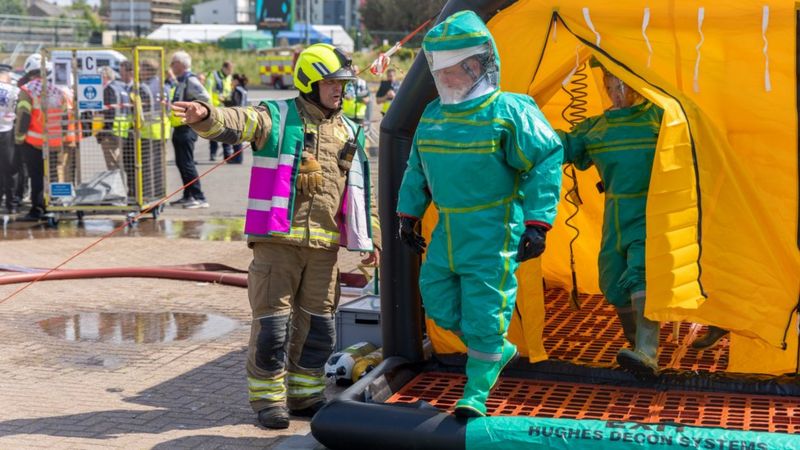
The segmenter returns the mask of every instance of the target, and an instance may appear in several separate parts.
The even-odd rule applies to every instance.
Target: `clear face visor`
[[[612,109],[618,109],[630,107],[640,103],[644,100],[643,96],[626,84],[620,79],[607,70],[603,69],[603,80],[605,89],[613,105]]]
[[[442,104],[458,104],[487,94],[497,89],[499,85],[499,73],[491,43],[487,43],[478,46],[454,50],[425,52]]]

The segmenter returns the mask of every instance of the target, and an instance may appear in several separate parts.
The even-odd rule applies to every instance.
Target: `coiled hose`
[[[574,245],[580,234],[579,228],[572,224],[572,220],[577,216],[582,200],[580,196],[576,172],[574,164],[566,164],[563,169],[563,173],[571,182],[571,186],[564,196],[564,200],[574,207],[574,211],[565,219],[565,224],[575,232],[569,243],[571,278],[572,276],[572,288],[570,294],[570,305],[573,310],[580,310],[580,303],[578,295],[577,280],[574,252]],[[562,85],[562,89],[570,98],[570,102],[562,111],[561,116],[572,127],[586,119],[587,91],[588,85],[587,80],[586,63],[580,65],[578,69],[571,78],[568,89]]]

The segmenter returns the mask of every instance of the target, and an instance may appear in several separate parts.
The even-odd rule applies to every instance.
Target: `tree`
[[[19,15],[27,15],[27,11],[23,2],[23,0],[0,0],[0,14]]]
[[[409,32],[415,29],[429,18],[439,13],[447,0],[433,0],[418,2],[412,6],[407,2],[402,2],[394,0],[368,0],[359,10],[363,25],[373,34],[380,34],[380,32]]]
[[[100,3],[97,13],[102,17],[109,17],[110,15],[110,0],[101,0]]]
[[[81,18],[89,22],[90,28],[94,31],[102,31],[104,24],[98,15],[88,3],[86,0],[75,0],[69,7],[71,10],[80,12],[82,17]]]

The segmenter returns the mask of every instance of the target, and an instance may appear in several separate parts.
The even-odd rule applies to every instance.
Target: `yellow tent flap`
[[[798,248],[798,140],[795,2],[786,0],[754,3],[748,0],[710,1],[621,2],[521,0],[501,11],[488,23],[500,51],[502,90],[531,94],[555,128],[570,129],[564,117],[598,115],[605,107],[600,81],[591,68],[575,71],[592,54],[624,81],[665,110],[653,171],[647,211],[647,316],[662,321],[690,321],[720,326],[734,331],[728,370],[736,372],[794,372],[798,330],[789,324],[800,296],[800,252]],[[597,173],[592,169],[578,174],[579,190],[583,203],[570,223],[579,228],[575,256],[579,290],[598,294],[597,262],[604,198],[595,188]],[[563,221],[576,210],[562,200],[556,225],[548,236],[548,249],[542,260],[542,273],[547,284],[570,287],[569,242],[576,234]],[[528,315],[539,310],[541,291],[527,288],[534,270],[521,277],[518,301]],[[541,332],[530,318],[522,317],[521,325],[529,345],[539,348]],[[564,89],[573,90],[577,83],[585,83],[583,112]],[[572,183],[565,178],[565,190]]]
[[[795,41],[795,2],[783,1],[752,2],[741,0],[720,2],[631,2],[521,1],[502,11],[489,22],[501,55],[503,89],[532,94],[554,127],[569,128],[561,115],[571,98],[557,86],[588,53],[593,53],[628,84],[665,109],[648,202],[647,282],[648,316],[663,321],[686,320],[717,325],[734,330],[729,371],[782,373],[795,370],[794,351],[783,350],[784,332],[800,294],[800,253],[797,246],[798,168]],[[578,179],[584,203],[574,222],[580,230],[576,257],[579,288],[596,293],[596,259],[603,198],[592,191],[596,174]],[[569,286],[568,247],[571,231],[560,222],[549,237],[543,270],[547,280]],[[588,69],[587,115],[597,114],[604,107],[596,79]],[[793,331],[787,337],[789,347],[796,345],[797,334]],[[559,222],[569,214],[562,202]]]

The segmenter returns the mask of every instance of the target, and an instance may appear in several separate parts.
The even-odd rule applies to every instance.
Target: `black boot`
[[[32,222],[37,222],[44,219],[45,212],[42,208],[36,207],[32,207],[28,213],[24,217],[20,219],[21,221]]]
[[[715,326],[709,326],[706,334],[698,338],[692,342],[691,347],[697,350],[704,350],[714,346],[724,337],[729,334],[729,331]]]
[[[258,412],[258,422],[263,426],[270,429],[284,429],[288,428],[290,423],[288,411],[286,407],[282,405],[278,405],[263,409]]]

